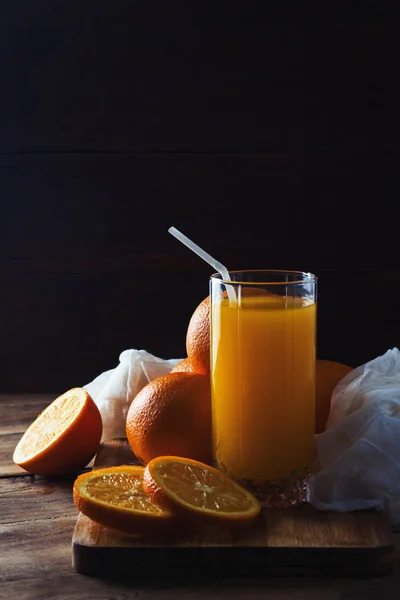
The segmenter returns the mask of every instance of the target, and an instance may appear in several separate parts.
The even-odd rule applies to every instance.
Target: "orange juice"
[[[234,478],[256,481],[278,481],[291,476],[295,470],[300,476],[312,464],[314,456],[315,409],[316,303],[313,299],[271,293],[253,288],[240,296],[236,304],[230,302],[226,295],[212,298],[211,317],[211,369],[213,445],[216,462]]]

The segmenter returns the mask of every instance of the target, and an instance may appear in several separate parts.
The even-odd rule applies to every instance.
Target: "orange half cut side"
[[[72,388],[57,398],[43,410],[23,434],[13,453],[13,462],[32,474],[47,476],[55,476],[73,472],[85,467],[97,452],[102,434],[102,419],[99,409],[89,394],[82,388]]]

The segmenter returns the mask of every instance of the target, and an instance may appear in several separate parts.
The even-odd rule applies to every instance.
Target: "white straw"
[[[222,279],[225,281],[231,281],[227,268],[213,257],[201,248],[186,236],[174,227],[169,227],[168,232],[170,233],[190,249],[221,274]],[[226,287],[229,299],[231,303],[236,303],[236,295],[232,285],[227,285]]]

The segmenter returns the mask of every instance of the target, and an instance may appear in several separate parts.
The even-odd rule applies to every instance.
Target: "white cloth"
[[[307,501],[318,509],[344,511],[373,508],[386,511],[392,524],[396,525],[400,523],[400,351],[394,347],[382,355],[358,367],[346,375],[338,384],[332,394],[330,411],[326,431],[315,436],[316,444],[316,471],[309,482],[307,493]]]
[[[103,422],[102,441],[115,437],[126,437],[125,423],[128,410],[132,401],[139,391],[148,383],[157,377],[168,374],[171,370],[181,359],[171,359],[167,360],[154,356],[145,350],[129,349],[122,352],[119,357],[119,363],[115,368],[102,373],[91,382],[83,386],[93,399],[100,410]]]
[[[339,382],[332,394],[331,405],[326,431],[315,436],[316,443],[317,469],[308,484],[307,501],[316,508],[324,510],[347,511],[371,508],[387,511],[391,523],[397,526],[400,522],[400,352],[396,347],[375,359],[354,369]],[[88,384],[83,386],[93,398],[100,410],[103,421],[102,441],[115,437],[126,437],[125,422],[130,404],[139,391],[149,382],[157,377],[168,373],[181,359],[162,359],[142,350],[131,349],[121,352],[117,367],[101,374]]]

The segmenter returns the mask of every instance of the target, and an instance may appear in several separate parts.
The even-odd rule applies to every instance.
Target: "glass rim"
[[[291,275],[295,277],[291,280],[286,282],[284,279],[272,281],[267,278],[265,280],[251,281],[224,279],[220,273],[218,272],[211,274],[210,279],[218,280],[222,283],[228,283],[232,285],[247,285],[251,286],[260,285],[296,285],[308,283],[317,283],[318,278],[314,273],[296,270],[274,269],[245,269],[243,270],[228,270],[229,275],[234,274],[263,274],[261,273],[279,275]]]

